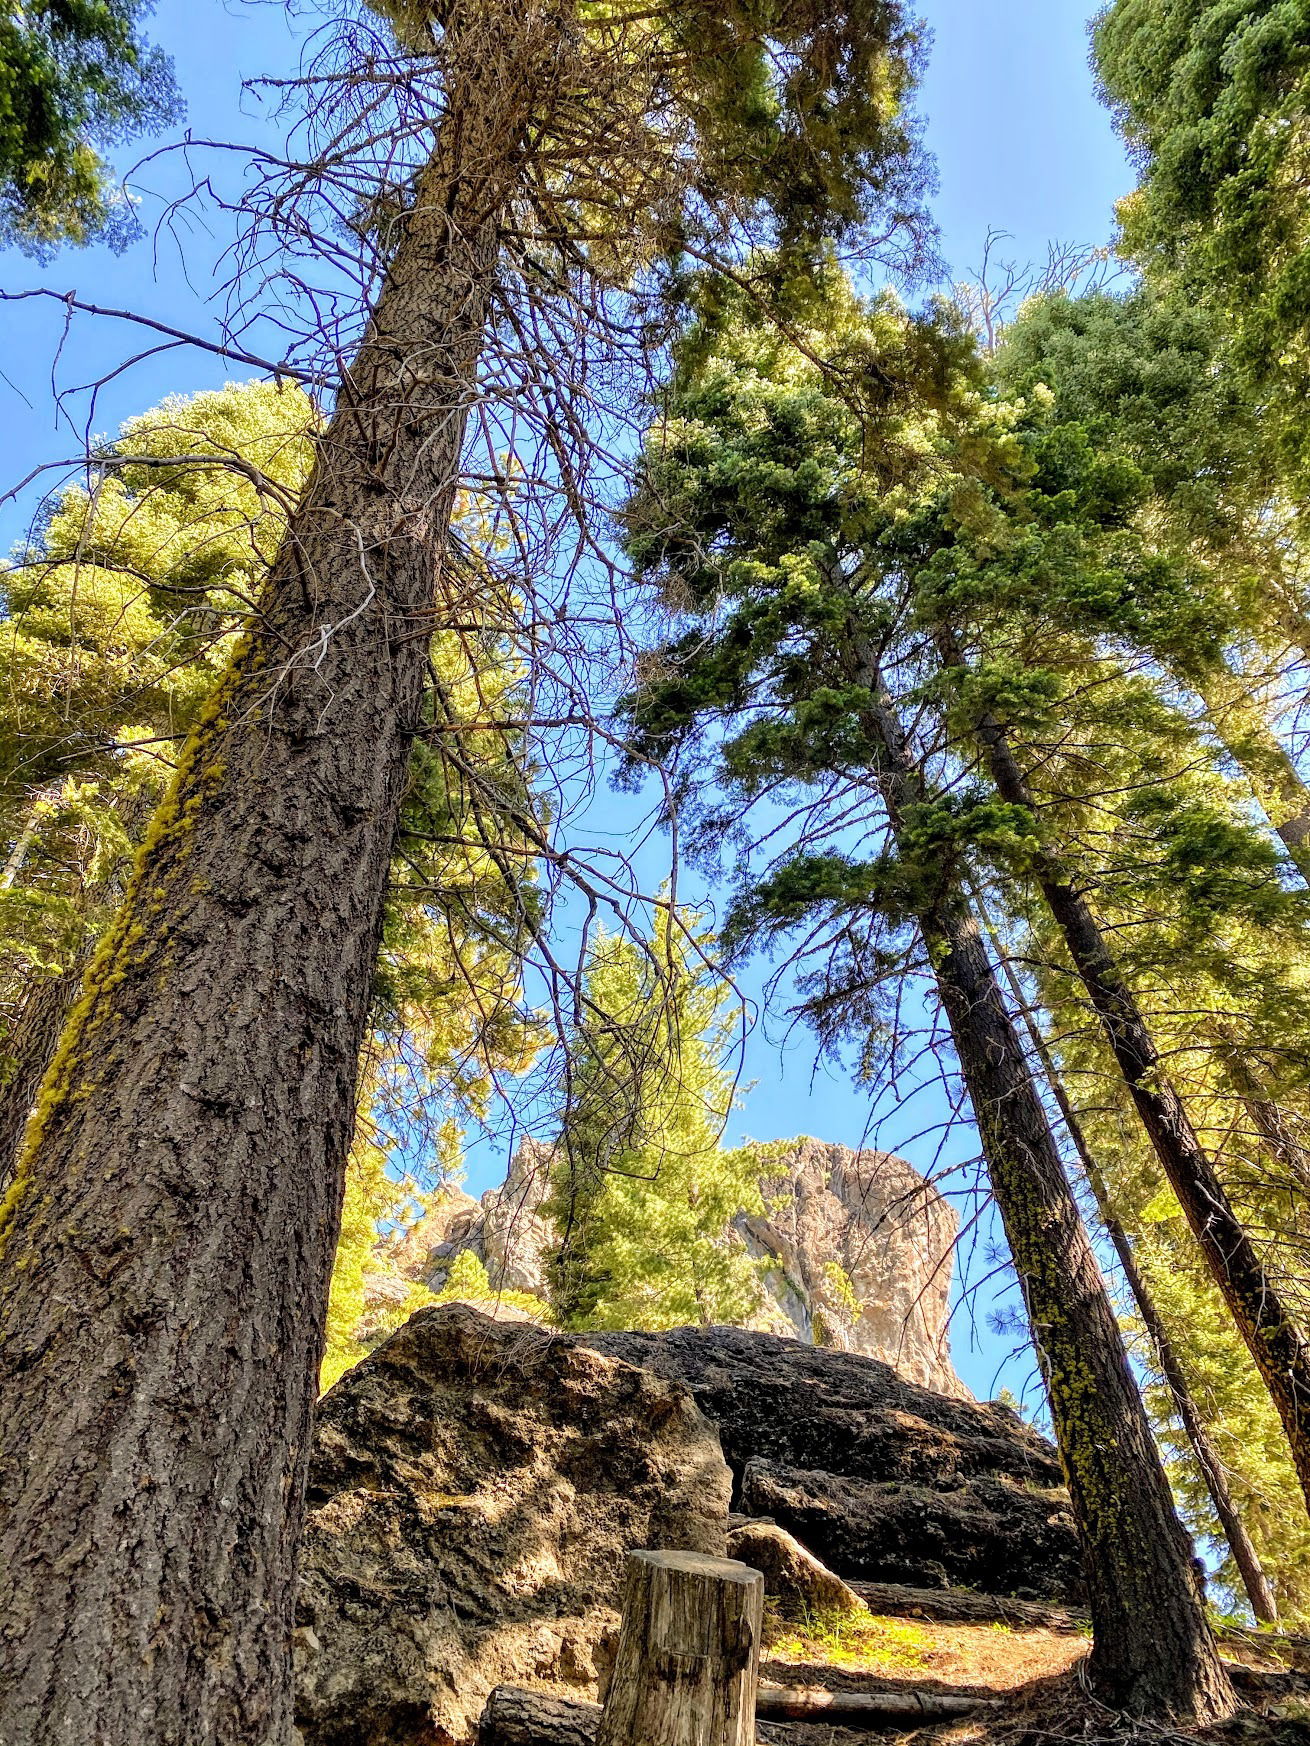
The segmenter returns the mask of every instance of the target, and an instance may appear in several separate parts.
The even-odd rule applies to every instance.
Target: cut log
[[[601,1714],[600,1705],[572,1699],[563,1699],[502,1684],[491,1691],[482,1714],[478,1736],[479,1746],[593,1746]]]
[[[755,1706],[765,1583],[761,1572],[738,1562],[694,1553],[643,1550],[629,1554],[618,1651],[597,1736],[597,1746],[755,1746]]]
[[[956,1588],[929,1589],[890,1583],[852,1581],[849,1585],[874,1615],[923,1618],[953,1623],[1000,1622],[1015,1628],[1041,1629],[1073,1633],[1089,1629],[1088,1616],[1072,1609],[1004,1596],[994,1596]]]
[[[757,1714],[762,1718],[784,1721],[822,1721],[857,1727],[876,1727],[884,1723],[925,1722],[949,1720],[1000,1707],[1000,1700],[925,1691],[855,1692],[783,1687],[765,1683],[758,1688]]]
[[[872,1730],[881,1727],[900,1729],[955,1719],[997,1707],[996,1701],[929,1692],[837,1693],[762,1686],[760,1692],[759,1746],[793,1746],[797,1736],[787,1722],[824,1723],[822,1739],[836,1728]],[[601,1715],[600,1705],[501,1685],[490,1693],[480,1724],[479,1746],[594,1746]]]

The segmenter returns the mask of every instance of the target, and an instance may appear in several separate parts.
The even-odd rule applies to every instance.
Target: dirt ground
[[[1130,1727],[1087,1697],[1077,1670],[1090,1645],[1083,1630],[1014,1627],[995,1623],[964,1624],[887,1617],[856,1625],[805,1628],[774,1623],[761,1670],[761,1679],[781,1686],[851,1691],[912,1689],[1000,1699],[1004,1707],[956,1722],[905,1732],[851,1730],[820,1723],[770,1723],[759,1731],[767,1746],[1000,1746],[1108,1746],[1130,1741],[1140,1746],[1310,1746],[1310,1672],[1310,1645],[1237,1635],[1223,1640],[1223,1654],[1241,1680],[1246,1709],[1227,1725],[1200,1733]]]

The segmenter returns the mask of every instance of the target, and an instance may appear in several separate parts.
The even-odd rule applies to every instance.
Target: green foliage
[[[1305,486],[1310,452],[1304,433],[1303,397],[1310,380],[1310,142],[1310,9],[1304,0],[1114,0],[1097,19],[1094,36],[1096,64],[1109,102],[1140,168],[1140,187],[1121,206],[1125,248],[1155,272],[1173,277],[1232,323],[1245,362],[1274,393],[1296,470]]]
[[[168,60],[139,36],[138,20],[149,7],[137,0],[9,0],[0,17],[0,232],[32,250],[63,242],[85,243],[102,234],[121,241],[132,233],[130,207],[113,204],[111,174],[101,152],[116,141],[175,118],[179,108]]]
[[[769,1160],[750,1148],[727,1152],[719,1145],[734,1093],[726,1058],[734,1022],[726,986],[703,967],[704,941],[684,938],[670,919],[647,945],[603,934],[593,949],[587,971],[584,1013],[571,1040],[567,1095],[545,1213],[560,1234],[549,1272],[556,1317],[568,1328],[664,1328],[688,1323],[745,1322],[764,1300],[760,1272],[731,1227],[738,1213],[763,1212],[760,1184]]]
[[[583,0],[574,8],[562,52],[552,68],[566,102],[543,105],[536,132],[538,160],[568,164],[568,175],[530,169],[530,200],[541,209],[547,234],[586,237],[585,256],[602,275],[622,278],[658,259],[677,272],[687,244],[719,246],[725,228],[767,236],[803,255],[877,217],[879,231],[903,233],[906,249],[916,255],[927,226],[920,204],[926,172],[905,106],[918,74],[923,31],[897,0],[757,0],[749,6],[716,4],[708,0],[636,10],[605,0]],[[370,0],[410,55],[436,55],[456,32],[471,40],[471,52],[492,57],[503,48],[495,15],[460,15],[426,0]],[[597,151],[579,145],[576,115],[605,116]]]
[[[766,1620],[767,1646],[773,1656],[809,1663],[820,1662],[848,1671],[893,1674],[920,1670],[928,1664],[933,1642],[928,1630],[910,1621],[873,1616],[866,1609],[856,1613],[834,1611],[806,1613],[798,1620],[784,1621],[770,1617]]]

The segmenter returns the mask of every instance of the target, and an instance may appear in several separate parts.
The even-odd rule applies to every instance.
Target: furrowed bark
[[[1132,1241],[1113,1209],[1109,1187],[1069,1099],[1054,1059],[1034,1020],[1011,965],[998,952],[1017,1010],[1021,1012],[1032,1044],[1041,1062],[1050,1088],[1096,1204],[1098,1217],[1112,1244],[1147,1335],[1232,1555],[1256,1620],[1266,1625],[1278,1622],[1277,1601],[1228,1484],[1227,1471],[1210,1436],[1180,1360],[1138,1263]]]
[[[1001,1215],[1045,1378],[1057,1440],[1082,1547],[1093,1626],[1090,1672],[1103,1700],[1136,1715],[1202,1722],[1228,1715],[1236,1704],[1204,1613],[1203,1589],[1125,1352],[1115,1314],[1020,1043],[962,888],[948,887],[920,923],[977,1122],[994,1197]],[[879,778],[894,837],[900,839],[905,808],[923,796],[920,776],[872,652],[852,645],[852,678],[874,698],[865,723],[881,753]]]
[[[283,1746],[291,1727],[289,1647],[303,1479],[365,1019],[412,731],[419,726],[427,652],[447,583],[441,567],[498,246],[533,88],[547,78],[558,32],[531,0],[505,1],[452,20],[446,34],[448,109],[378,302],[267,587],[263,615],[185,750],[174,787],[149,832],[130,890],[94,962],[49,1076],[0,1219],[6,1286],[0,1317],[0,1737],[7,1746]]]
[[[26,993],[6,1043],[13,1060],[13,1071],[0,1089],[0,1194],[7,1190],[15,1170],[24,1133],[42,1083],[54,1057],[61,1034],[81,987],[90,954],[89,950],[79,950],[70,966],[54,976],[40,978]]]
[[[1160,1057],[1140,1007],[1118,967],[1090,907],[1055,851],[1040,848],[1033,856],[1033,873],[1103,1029],[1151,1144],[1279,1414],[1302,1489],[1310,1505],[1310,1342],[1264,1265],[1256,1245],[1238,1217]],[[997,792],[1004,801],[1028,811],[1040,833],[1038,813],[1005,729],[988,714],[975,727]],[[949,667],[965,665],[952,633],[939,632],[939,648]]]

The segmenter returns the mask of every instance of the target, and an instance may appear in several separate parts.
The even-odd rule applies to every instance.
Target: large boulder
[[[613,1638],[626,1551],[640,1547],[677,1547],[723,1555],[731,1479],[714,1432],[681,1384],[569,1339],[490,1319],[462,1304],[421,1311],[330,1391],[320,1406],[311,1464],[297,1644],[299,1726],[309,1746],[455,1746],[471,1740],[488,1691],[502,1681],[594,1691],[599,1651]]]
[[[1026,1489],[1004,1476],[979,1476],[948,1486],[903,1482],[871,1483],[822,1471],[791,1469],[762,1459],[748,1462],[741,1484],[740,1508],[785,1524],[811,1552],[844,1578],[923,1587],[966,1587],[990,1594],[1063,1602],[1078,1592],[1082,1574],[1066,1498],[1059,1492]]]
[[[742,1329],[716,1327],[583,1336],[588,1345],[686,1385],[718,1431],[735,1481],[735,1505],[748,1514],[772,1517],[842,1577],[936,1586],[956,1584],[1057,1599],[1076,1598],[1080,1577],[1077,1545],[1055,1449],[1007,1407],[950,1397],[913,1384],[879,1361]]]
[[[760,1571],[764,1575],[766,1596],[783,1617],[819,1621],[837,1615],[855,1616],[868,1611],[859,1596],[788,1532],[771,1519],[734,1517],[730,1522],[727,1543],[727,1556]]]
[[[904,1160],[892,1154],[801,1138],[778,1149],[764,1186],[768,1215],[740,1214],[724,1234],[761,1260],[764,1300],[750,1326],[792,1335],[806,1343],[877,1357],[920,1385],[968,1398],[950,1360],[948,1334],[951,1263],[957,1228],[956,1214],[937,1189]],[[547,1297],[544,1264],[556,1236],[539,1209],[548,1191],[552,1148],[528,1139],[517,1150],[503,1186],[483,1194],[480,1203],[452,1190],[414,1233],[415,1249],[402,1259],[410,1276],[439,1291],[461,1251],[471,1252],[485,1265],[493,1288]]]

